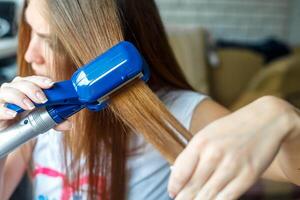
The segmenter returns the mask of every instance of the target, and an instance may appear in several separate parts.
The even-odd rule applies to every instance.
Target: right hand
[[[290,182],[299,183],[299,171],[295,170],[299,167],[299,153],[300,135],[298,129],[295,128],[299,122],[299,118],[295,113],[295,108],[288,103],[278,98],[269,96],[261,98],[238,110],[233,113],[215,121],[210,124],[196,134],[189,143],[183,152],[178,156],[172,169],[168,189],[171,197],[176,197],[176,200],[189,199],[197,200],[214,199],[237,199],[253,185],[263,174],[269,168],[269,173],[268,177],[274,179],[284,177],[284,181]],[[280,165],[273,165],[270,176],[270,166],[273,162],[276,156],[280,161]],[[290,147],[289,151],[285,146],[283,150],[283,145]],[[294,142],[292,147],[290,141]]]
[[[47,99],[42,89],[47,89],[52,87],[54,83],[50,78],[42,76],[29,76],[27,77],[18,77],[14,78],[12,82],[8,83],[3,83],[0,88],[0,130],[7,128],[11,124],[16,121],[17,116],[16,112],[5,107],[5,103],[11,103],[16,105],[28,112],[35,108],[34,103],[39,104],[47,102]],[[56,130],[61,131],[65,131],[70,130],[72,125],[70,121],[66,121],[61,124],[55,127]]]

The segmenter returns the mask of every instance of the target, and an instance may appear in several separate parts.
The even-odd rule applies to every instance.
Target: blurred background
[[[20,13],[22,1],[20,0],[0,0],[0,83],[4,82],[11,79],[16,73],[16,66],[15,62],[17,45],[17,27],[18,17]]]
[[[190,83],[199,91],[207,93],[222,104],[233,110],[242,106],[263,95],[275,95],[286,99],[295,105],[300,107],[300,65],[299,61],[300,53],[300,0],[253,0],[249,1],[243,0],[156,0],[168,32],[171,44],[180,63]]]
[[[274,95],[285,99],[299,108],[300,104],[300,0],[155,0],[158,6],[167,31],[170,43],[186,77],[190,83],[196,90],[207,94],[223,105],[232,110],[237,109],[264,95]],[[22,6],[22,0],[0,0],[0,83],[11,80],[15,76],[16,72],[17,26],[19,13]],[[300,188],[287,184],[275,183],[268,181],[260,181],[242,199],[300,199]],[[29,190],[24,186],[29,184],[25,178],[12,199],[24,199]]]

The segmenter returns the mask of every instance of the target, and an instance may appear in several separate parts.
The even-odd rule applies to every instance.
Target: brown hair
[[[171,164],[184,146],[178,137],[178,133],[187,140],[191,138],[191,134],[172,116],[152,91],[164,87],[186,89],[192,89],[183,76],[167,41],[166,35],[155,4],[153,0],[80,0],[76,1],[70,0],[46,0],[45,13],[57,42],[56,46],[60,46],[56,52],[58,54],[64,53],[68,60],[73,61],[58,65],[58,60],[50,75],[56,80],[69,79],[76,69],[89,61],[124,39],[135,44],[143,55],[151,70],[151,78],[149,82],[149,87],[142,81],[138,80],[133,82],[112,97],[109,107],[99,113],[93,113],[87,110],[81,111],[72,118],[74,126],[70,132],[64,135],[65,153],[70,150],[72,158],[70,164],[65,155],[65,164],[69,164],[68,169],[69,176],[78,181],[80,174],[87,170],[89,174],[89,199],[97,199],[100,195],[101,199],[125,199],[126,177],[125,171],[127,151],[127,143],[132,132],[143,134],[147,140],[155,146]],[[22,20],[19,36],[19,69],[20,75],[25,76],[32,74],[28,65],[23,58],[30,40],[30,30],[27,24]],[[84,166],[79,165],[79,161],[84,161]],[[75,189],[80,189],[79,184]],[[102,187],[105,182],[105,188]]]

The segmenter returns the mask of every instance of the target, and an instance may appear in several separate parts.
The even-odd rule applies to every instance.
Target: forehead
[[[36,30],[45,31],[47,28],[48,30],[48,24],[45,18],[42,14],[42,10],[43,10],[41,7],[42,5],[40,0],[29,0],[31,1],[26,1],[28,2],[27,6],[25,10],[25,18],[26,22],[30,25],[32,29]]]

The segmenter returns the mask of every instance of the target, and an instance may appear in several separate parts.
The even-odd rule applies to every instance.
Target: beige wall
[[[290,40],[293,44],[297,44],[300,45],[300,0],[292,0],[291,8],[291,12],[290,19],[291,19],[290,23],[289,42]]]
[[[296,28],[297,23],[299,23],[300,14],[294,14],[294,18],[298,18],[298,20],[294,20],[295,25],[291,25],[292,13],[291,9],[295,7],[293,4],[298,4],[298,13],[300,9],[300,0],[156,0],[161,12],[162,17],[165,23],[175,25],[201,26],[205,27],[212,32],[215,37],[222,38],[240,40],[258,40],[272,35],[287,41],[295,42],[298,37],[296,34],[290,34],[290,30],[299,31],[299,28]]]

